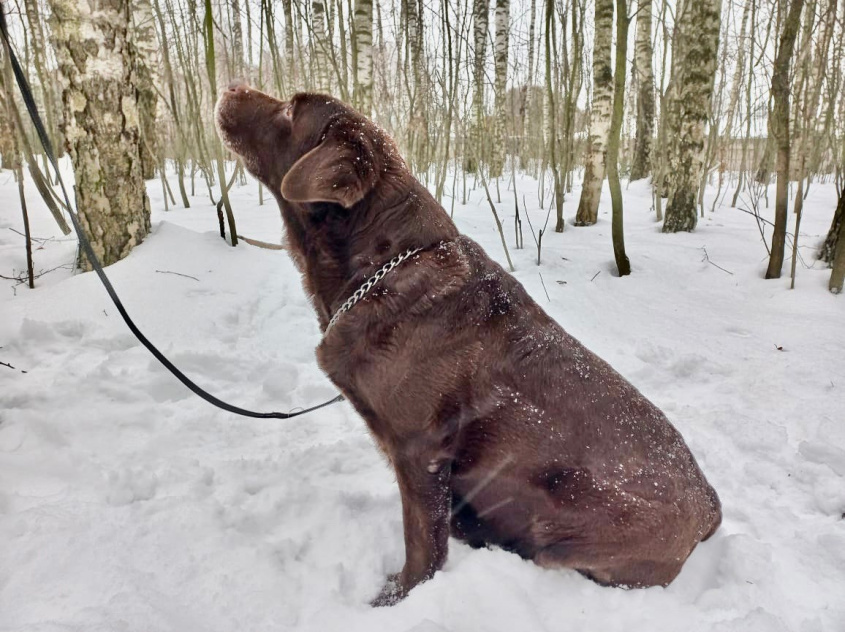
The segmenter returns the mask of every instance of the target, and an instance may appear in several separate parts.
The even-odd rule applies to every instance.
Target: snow
[[[0,287],[0,362],[0,370],[0,631],[379,630],[430,632],[541,630],[845,631],[845,381],[844,300],[827,292],[828,270],[799,266],[796,290],[788,290],[788,279],[763,281],[766,254],[753,216],[720,205],[692,234],[662,235],[653,219],[645,183],[632,183],[625,192],[627,246],[634,274],[615,278],[610,238],[609,194],[604,189],[598,225],[545,236],[540,268],[527,222],[523,222],[527,249],[513,250],[513,195],[504,181],[499,208],[519,278],[544,308],[661,407],[686,439],[724,505],[724,524],[714,536],[696,549],[676,581],[665,589],[629,590],[600,587],[574,572],[545,570],[501,550],[472,550],[452,539],[447,567],[393,608],[372,609],[368,603],[403,560],[400,499],[392,473],[377,452],[363,422],[346,402],[291,421],[259,421],[231,416],[193,396],[160,366],[126,329],[94,275],[59,269],[38,279],[35,292],[5,280]],[[107,270],[134,319],[174,362],[217,396],[258,410],[287,410],[324,401],[337,392],[316,366],[313,352],[321,334],[287,253],[226,244],[216,233],[217,217],[206,197],[192,197],[192,208],[165,212],[159,183],[152,180],[153,232],[142,246]],[[25,269],[17,193],[10,172],[0,172],[0,275]],[[280,240],[280,217],[273,201],[258,207],[257,185],[252,180],[231,194],[241,234],[266,241]],[[57,237],[36,251],[36,270],[70,263],[76,251],[72,237],[63,239],[29,183],[28,198],[35,237]],[[505,257],[482,189],[475,189],[467,206],[455,204],[456,223],[501,263]],[[808,265],[833,216],[833,187],[814,184],[807,200],[800,244]],[[537,228],[547,214],[537,207],[537,182],[522,176],[516,182]],[[575,216],[578,189],[564,203],[568,223]]]

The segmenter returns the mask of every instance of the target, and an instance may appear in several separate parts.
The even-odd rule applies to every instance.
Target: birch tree
[[[505,136],[507,124],[506,99],[506,88],[507,80],[509,35],[510,22],[509,18],[510,6],[510,0],[496,0],[494,21],[495,25],[494,57],[495,67],[494,95],[495,103],[495,129],[491,154],[490,177],[499,177],[502,173],[506,155]]]
[[[331,91],[328,50],[329,46],[328,31],[326,20],[326,6],[323,0],[312,0],[311,7],[311,28],[313,55],[312,62],[313,66],[312,77],[314,91],[327,93]]]
[[[373,53],[372,49],[373,33],[373,0],[356,0],[354,15],[354,42],[353,55],[355,70],[355,79],[354,86],[355,104],[362,113],[369,116],[372,108],[373,80]]]
[[[465,163],[465,169],[469,172],[475,171],[483,154],[481,130],[483,125],[485,112],[484,103],[484,73],[488,27],[489,0],[473,0],[473,82],[472,119],[470,124],[469,151]]]
[[[583,185],[575,222],[575,226],[586,226],[596,224],[602,185],[606,171],[606,157],[608,137],[610,129],[613,100],[613,76],[611,62],[611,47],[613,26],[614,0],[595,0],[595,33],[593,55],[593,97],[590,112],[590,132],[587,145]]]
[[[156,35],[153,11],[150,0],[131,0],[131,21],[130,40],[133,48],[134,74],[137,97],[141,138],[140,150],[143,179],[153,178],[158,160],[157,124],[156,126],[158,98],[156,73],[159,65],[159,46]]]
[[[51,22],[54,47],[63,84],[64,133],[75,173],[77,211],[95,252],[105,266],[125,257],[135,245],[141,243],[150,230],[150,205],[146,194],[140,159],[140,126],[135,84],[135,65],[130,44],[130,4],[125,0],[50,0],[53,16]]]
[[[636,21],[634,71],[637,89],[636,132],[630,180],[634,181],[648,176],[651,172],[651,157],[654,129],[655,105],[654,89],[652,31],[652,0],[639,0]]]
[[[713,85],[716,70],[719,39],[721,0],[680,0],[678,9],[673,52],[672,75],[667,106],[667,132],[673,139],[668,148],[668,170],[670,181],[670,191],[662,232],[693,231],[697,222],[696,204],[702,173],[705,126],[710,116]]]

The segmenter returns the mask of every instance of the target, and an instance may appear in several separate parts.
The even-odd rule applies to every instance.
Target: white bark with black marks
[[[710,117],[714,77],[716,72],[720,27],[721,0],[685,0],[679,2],[674,41],[672,71],[667,107],[667,133],[671,138],[667,163],[670,185],[670,193],[662,232],[693,231],[697,222],[697,196],[703,174],[703,153],[705,142],[705,127]]]
[[[510,18],[510,0],[496,0],[494,21],[495,27],[494,53],[495,73],[494,89],[495,109],[495,130],[491,154],[490,173],[491,177],[499,177],[502,173],[506,153],[505,138],[507,121],[506,102],[506,95]]]
[[[372,108],[373,80],[373,53],[372,49],[373,33],[373,0],[356,0],[354,15],[355,91],[355,103],[359,110],[366,115],[370,115]]]
[[[614,0],[595,0],[595,33],[593,55],[593,98],[590,110],[590,130],[585,158],[584,181],[575,222],[575,226],[586,226],[596,224],[602,185],[606,172],[606,158],[608,138],[611,124],[613,101],[613,73],[611,63],[611,50],[614,9]]]
[[[652,0],[639,0],[636,18],[635,52],[634,69],[637,87],[636,132],[630,179],[632,181],[647,177],[652,172],[651,159],[654,129],[655,106],[653,65],[652,26]]]
[[[135,64],[130,43],[130,4],[122,0],[50,0],[53,13],[52,23],[53,43],[63,83],[64,129],[67,146],[74,167],[76,200],[79,217],[94,250],[105,266],[128,255],[132,248],[142,242],[150,229],[150,205],[146,192],[141,168],[140,139],[140,122],[135,83]]]

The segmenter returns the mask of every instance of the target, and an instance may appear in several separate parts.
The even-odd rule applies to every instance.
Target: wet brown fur
[[[338,321],[316,350],[321,367],[362,415],[378,445],[394,467],[402,499],[406,560],[403,570],[389,580],[374,604],[392,604],[443,566],[450,534],[475,546],[499,545],[543,566],[572,568],[603,584],[639,587],[671,583],[695,545],[715,531],[721,520],[720,503],[679,433],[660,411],[606,363],[565,332],[522,288],[472,240],[460,234],[444,210],[410,173],[391,140],[381,129],[347,106],[325,95],[300,94],[285,103],[237,83],[222,95],[216,115],[222,138],[279,201],[290,252],[299,268],[323,329],[342,302],[390,258],[411,248],[425,249],[388,274],[380,285]]]

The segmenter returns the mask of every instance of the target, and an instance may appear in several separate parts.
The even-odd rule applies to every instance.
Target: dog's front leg
[[[413,458],[399,458],[393,460],[402,501],[406,560],[403,570],[390,578],[378,597],[372,603],[376,606],[392,605],[404,598],[414,586],[431,578],[445,563],[448,547],[450,498],[449,486],[450,466],[448,462],[442,462],[435,459]]]

